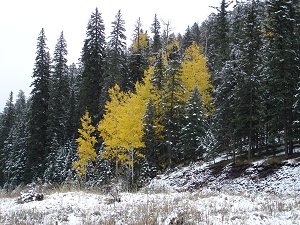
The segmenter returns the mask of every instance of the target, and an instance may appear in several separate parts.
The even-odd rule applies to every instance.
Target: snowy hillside
[[[168,173],[159,176],[151,181],[147,188],[155,190],[164,189],[173,192],[193,191],[198,189],[216,191],[231,192],[235,193],[248,192],[252,193],[263,192],[285,195],[300,195],[300,162],[294,159],[274,163],[270,165],[267,160],[258,161],[251,164],[233,165],[229,164],[225,166],[222,163],[221,165],[205,163],[201,165],[197,164],[193,164],[187,167],[179,168],[174,169]]]
[[[300,163],[295,160],[287,160],[275,166],[270,167],[266,162],[262,161],[247,165],[234,166],[230,165],[223,167],[217,164],[213,165],[205,164],[195,164],[171,171],[152,180],[149,185],[137,193],[120,193],[121,202],[113,202],[111,196],[106,194],[80,192],[48,193],[43,201],[38,201],[21,204],[17,204],[15,198],[0,198],[0,224],[106,224],[116,224],[121,225],[130,224],[160,224],[164,225],[175,224],[247,224],[251,225],[262,224],[300,224]]]

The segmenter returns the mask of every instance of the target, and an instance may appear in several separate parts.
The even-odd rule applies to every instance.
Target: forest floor
[[[125,225],[160,224],[164,225],[179,224],[197,224],[201,225],[224,224],[247,224],[251,225],[266,224],[279,225],[300,224],[300,158],[283,160],[279,158],[272,157],[268,159],[251,162],[244,161],[234,165],[223,159],[215,163],[203,163],[199,162],[184,166],[178,167],[156,177],[147,186],[135,193],[119,192],[120,201],[114,201],[112,195],[85,191],[65,190],[61,189],[45,192],[44,200],[18,204],[15,196],[0,195],[0,224],[6,225],[37,224],[109,224]]]

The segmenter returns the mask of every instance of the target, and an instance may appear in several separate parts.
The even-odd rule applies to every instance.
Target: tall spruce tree
[[[157,19],[157,15],[155,14],[153,23],[152,24],[151,31],[153,34],[153,36],[151,46],[151,50],[152,54],[156,55],[158,52],[162,47],[162,43],[160,35],[160,28],[161,28],[159,20]]]
[[[252,0],[241,6],[240,15],[234,20],[238,20],[241,22],[240,33],[241,33],[240,37],[237,41],[237,45],[239,46],[240,52],[237,56],[240,66],[241,64],[240,70],[237,75],[236,100],[235,105],[236,103],[235,133],[241,140],[247,141],[247,143],[243,143],[243,145],[248,145],[248,160],[255,154],[254,150],[258,148],[259,134],[262,128],[263,120],[263,93],[265,89],[263,79],[261,75],[263,71],[263,57],[262,50],[263,46],[262,24],[261,24],[263,12],[259,1]]]
[[[157,135],[156,130],[156,122],[155,124],[156,116],[156,111],[155,106],[153,101],[150,97],[147,103],[147,107],[143,118],[144,120],[144,132],[143,141],[145,144],[145,149],[144,147],[142,154],[146,157],[141,165],[140,171],[141,175],[140,174],[140,179],[142,183],[147,181],[150,178],[152,178],[156,176],[161,158],[159,154],[159,148],[158,144],[159,144]]]
[[[227,9],[229,5],[226,0],[222,0],[221,4],[218,9],[217,7],[218,13],[212,20],[211,18],[212,23],[210,24],[211,28],[210,42],[209,46],[207,50],[209,59],[208,61],[209,67],[212,72],[212,77],[214,85],[217,86],[222,79],[221,75],[218,74],[222,69],[226,62],[229,58],[230,53],[229,36],[229,17]]]
[[[70,98],[69,82],[68,78],[67,53],[67,47],[63,32],[61,34],[58,40],[55,48],[54,55],[52,63],[52,75],[50,81],[50,94],[49,105],[48,128],[48,135],[49,145],[51,145],[52,140],[55,136],[59,144],[62,145],[65,143],[67,135],[66,129],[67,125],[68,106]]]
[[[188,28],[187,28],[182,40],[182,52],[184,52],[188,47],[192,45],[193,41],[193,38],[190,27],[188,25]]]
[[[13,92],[10,92],[9,98],[6,103],[5,107],[3,111],[2,118],[2,123],[0,133],[0,149],[2,149],[4,145],[4,143],[9,134],[10,130],[12,127],[14,123],[15,117],[15,111],[13,99]]]
[[[191,33],[193,41],[196,42],[199,46],[201,43],[201,33],[198,23],[194,23],[192,27],[191,28]]]
[[[7,140],[8,138],[15,121],[15,109],[13,101],[13,92],[11,92],[7,101],[5,107],[1,116],[0,137],[0,186],[4,186],[3,185],[5,181],[4,172],[6,162],[8,158],[8,154],[9,152],[5,150],[5,146],[8,144]]]
[[[107,48],[106,67],[105,76],[105,80],[103,88],[103,104],[108,100],[108,89],[112,87],[117,83],[122,90],[126,89],[127,69],[127,60],[126,47],[125,22],[122,17],[120,9],[115,17],[115,21],[112,22],[112,30],[109,39]]]
[[[15,107],[15,121],[5,144],[4,151],[7,155],[4,172],[5,176],[5,184],[6,188],[11,189],[15,187],[21,183],[25,181],[25,176],[27,161],[27,153],[29,133],[28,130],[28,107],[25,95],[23,91],[20,91],[16,100]]]
[[[198,159],[203,156],[204,152],[204,147],[203,141],[206,133],[207,127],[203,112],[203,105],[200,92],[196,87],[192,92],[186,106],[184,117],[183,125],[180,131],[180,149],[182,157],[182,160],[186,161],[187,160],[192,160],[194,161]]]
[[[32,89],[31,96],[31,100],[29,116],[29,131],[30,135],[28,151],[28,181],[35,178],[40,177],[41,178],[43,173],[45,169],[45,161],[48,154],[46,149],[47,139],[47,130],[48,124],[47,124],[49,113],[48,114],[49,99],[50,97],[49,92],[50,70],[50,57],[46,43],[47,40],[45,34],[44,29],[42,29],[38,38],[37,50],[36,55],[35,64],[33,74],[33,81],[31,85]]]
[[[162,102],[163,116],[162,123],[164,127],[164,141],[167,151],[168,165],[173,166],[177,162],[178,158],[178,149],[176,149],[179,139],[179,134],[180,128],[182,121],[183,99],[183,95],[184,91],[181,78],[181,67],[182,69],[181,60],[181,56],[179,48],[174,43],[170,52],[168,56],[168,64],[166,70],[166,78],[163,90],[164,90]]]
[[[291,154],[293,150],[295,112],[294,107],[295,101],[295,97],[297,93],[297,84],[299,81],[300,66],[299,47],[299,36],[296,31],[299,29],[299,22],[298,18],[300,11],[298,1],[270,0],[266,2],[268,14],[266,28],[266,33],[268,40],[268,64],[270,73],[268,79],[268,90],[270,95],[269,102],[269,107],[268,111],[269,115],[270,136],[281,136],[286,154]]]
[[[147,161],[153,163],[154,165],[157,161],[157,141],[155,125],[155,106],[151,97],[147,103],[147,106],[146,111],[144,115],[144,133],[143,140],[145,144],[145,156]]]
[[[97,118],[94,122],[99,120],[101,116],[100,113],[101,109],[100,102],[104,76],[104,69],[105,47],[106,46],[104,30],[105,30],[104,23],[101,14],[98,10],[98,8],[96,8],[95,12],[92,14],[87,27],[86,37],[82,53],[82,62],[83,66],[82,79],[80,91],[80,111],[82,115],[87,109],[93,117]]]
[[[235,148],[234,129],[234,125],[233,121],[235,117],[235,106],[234,104],[236,100],[233,91],[235,89],[237,81],[235,76],[239,63],[233,59],[226,62],[224,68],[219,72],[222,76],[222,81],[217,87],[214,94],[215,96],[214,103],[216,110],[214,116],[214,121],[213,126],[214,134],[217,140],[214,147],[214,155],[223,152],[229,153],[232,152],[235,157]],[[234,50],[232,54],[236,54]]]
[[[77,136],[77,130],[80,124],[80,120],[79,101],[79,96],[81,80],[81,74],[80,65],[78,68],[74,63],[69,66],[68,71],[68,82],[69,87],[70,95],[67,113],[68,113],[67,118],[66,131],[67,135],[67,139],[70,140],[75,139],[73,138]]]

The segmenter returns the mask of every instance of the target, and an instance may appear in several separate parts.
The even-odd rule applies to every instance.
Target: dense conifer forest
[[[131,45],[127,46],[126,30],[121,10],[117,12],[110,34],[106,34],[100,8],[93,11],[88,22],[80,62],[76,64],[67,61],[68,50],[63,31],[59,36],[55,48],[50,51],[47,46],[47,28],[41,30],[37,39],[36,56],[32,74],[31,95],[26,97],[23,91],[18,92],[16,100],[10,92],[5,108],[0,114],[0,187],[12,189],[19,185],[39,181],[58,184],[71,180],[90,185],[103,185],[115,178],[121,179],[130,187],[140,187],[158,174],[176,166],[201,160],[206,161],[227,153],[235,164],[237,157],[248,160],[281,152],[286,156],[294,154],[295,148],[299,146],[300,131],[300,3],[296,0],[249,0],[232,2],[222,0],[218,8],[203,22],[188,25],[184,34],[174,34],[169,23],[161,25],[157,15],[153,15],[153,23],[148,29],[142,26],[142,16],[136,22]]]

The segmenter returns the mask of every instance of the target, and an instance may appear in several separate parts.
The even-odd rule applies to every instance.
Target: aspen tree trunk
[[[118,169],[119,171],[118,166],[118,161],[116,157],[116,175],[115,173],[116,177],[118,177],[119,173]]]
[[[133,186],[134,178],[134,150],[132,150],[131,153],[131,163],[132,161],[131,170],[131,180]]]

